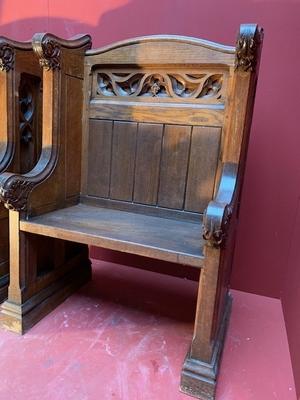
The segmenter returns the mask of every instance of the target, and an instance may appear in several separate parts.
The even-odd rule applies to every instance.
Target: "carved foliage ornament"
[[[23,179],[18,177],[14,177],[13,179],[7,181],[0,189],[0,198],[3,203],[7,209],[11,210],[20,211],[24,211],[26,210],[29,193],[30,193],[34,186],[34,183]]]
[[[41,66],[47,70],[51,70],[60,69],[60,54],[61,52],[59,44],[54,40],[52,39],[45,39],[41,44],[42,51],[40,51],[40,58],[39,62]]]
[[[220,100],[223,97],[221,91],[223,78],[222,74],[207,74],[163,73],[126,72],[122,73],[105,72],[97,73],[98,88],[97,86],[97,95],[104,97],[112,97],[116,96],[125,97],[147,97],[176,98],[183,99],[187,98],[194,99],[207,99],[212,98]]]
[[[6,72],[13,68],[14,62],[14,51],[12,47],[7,44],[3,43],[1,44],[0,45],[0,70],[2,71],[6,71]]]
[[[204,215],[203,224],[203,238],[209,242],[207,243],[213,247],[221,247],[225,242],[228,232],[229,223],[232,215],[232,208],[229,204],[225,208],[223,216],[222,221],[216,221],[212,218],[207,218],[206,212]]]
[[[250,25],[249,27],[245,27],[241,32],[237,39],[236,48],[236,56],[235,65],[236,69],[239,69],[246,72],[254,72],[256,67],[259,48],[262,41],[263,35],[263,31],[257,29]]]

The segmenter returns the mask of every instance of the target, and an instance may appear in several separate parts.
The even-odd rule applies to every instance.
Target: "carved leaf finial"
[[[32,43],[33,44],[33,48],[37,55],[38,56],[40,65],[47,70],[51,70],[60,69],[60,61],[61,49],[59,43],[54,39],[50,35],[46,34],[42,36],[38,33],[36,38],[35,36]]]
[[[41,59],[40,60],[40,65],[47,70],[51,70],[60,69],[60,46],[54,40],[48,39],[43,42],[42,43],[43,54]]]
[[[5,71],[7,72],[13,68],[14,64],[14,49],[6,43],[2,43],[1,45],[0,43],[0,69],[1,71]]]
[[[259,52],[259,48],[261,44],[263,37],[263,29],[253,24],[246,24],[242,25],[237,39],[236,46],[236,53],[235,68],[245,72],[254,72],[256,67]]]

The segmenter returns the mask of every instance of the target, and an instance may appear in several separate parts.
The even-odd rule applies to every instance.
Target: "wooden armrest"
[[[49,150],[43,149],[39,160],[35,167],[29,172],[25,174],[19,174],[7,172],[0,174],[0,201],[4,203],[4,206],[8,209],[18,211],[23,211],[27,209],[28,196],[35,186],[36,186],[42,182],[51,174],[53,167],[53,153],[49,152]]]
[[[210,201],[204,214],[203,223],[203,237],[207,242],[207,244],[216,247],[220,247],[226,236],[230,219],[231,217],[234,203],[238,166],[234,163],[225,163],[223,167],[218,190],[214,199]]]
[[[28,196],[30,192],[33,188],[35,184],[29,179],[25,176],[19,175],[12,173],[4,173],[0,175],[0,199],[4,204],[7,209],[22,211],[26,209]]]

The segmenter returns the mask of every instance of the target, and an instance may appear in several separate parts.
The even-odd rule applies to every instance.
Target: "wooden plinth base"
[[[0,327],[21,334],[23,334],[45,316],[61,303],[74,292],[91,279],[91,265],[89,260],[84,261],[86,262],[75,267],[64,276],[39,292],[20,305],[12,302],[9,299],[2,304],[0,311]]]
[[[215,392],[218,373],[220,363],[227,329],[231,310],[232,300],[231,296],[228,294],[222,323],[219,329],[219,333],[215,345],[211,363],[207,363],[200,360],[194,359],[190,356],[190,352],[188,353],[184,362],[181,377],[180,390],[187,394],[203,400],[214,400],[215,396]]]

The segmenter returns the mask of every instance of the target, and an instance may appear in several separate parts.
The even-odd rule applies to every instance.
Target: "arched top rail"
[[[102,54],[107,52],[113,50],[120,48],[139,44],[148,43],[156,43],[169,42],[181,44],[188,44],[202,47],[219,52],[231,54],[235,54],[235,47],[225,45],[210,41],[187,36],[169,35],[151,35],[149,36],[142,36],[124,40],[102,47],[98,49],[92,49],[87,51],[85,55],[90,55],[92,56]]]

